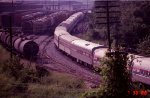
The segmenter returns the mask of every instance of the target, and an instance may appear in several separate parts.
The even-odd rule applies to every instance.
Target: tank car
[[[39,48],[38,44],[34,42],[34,41],[19,37],[20,36],[12,36],[12,43],[13,49],[22,54],[26,57],[29,57],[34,56],[32,57],[36,56],[39,50]],[[4,32],[0,32],[0,38],[1,42],[2,42],[10,48],[10,44],[11,46],[10,41],[10,37],[9,33]]]

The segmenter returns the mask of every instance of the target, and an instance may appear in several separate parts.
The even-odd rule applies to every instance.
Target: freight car
[[[4,12],[0,14],[0,20],[1,18],[0,22],[1,20],[1,26],[4,28],[8,28],[10,25],[10,20],[9,22],[10,18],[10,15],[12,20],[12,25],[15,26],[21,26],[22,18],[22,16],[33,13],[34,12],[36,12],[36,10],[31,10],[33,11],[24,11],[10,12]]]
[[[57,48],[64,52],[78,62],[83,64],[87,66],[88,67],[93,68],[97,68],[100,64],[100,60],[105,54],[108,48],[103,45],[96,44],[76,37],[69,34],[69,32],[75,25],[75,24],[83,18],[83,14],[82,12],[78,12],[69,17],[66,21],[64,21],[57,26],[54,33],[54,42]],[[150,62],[150,58],[146,57],[142,57],[142,56],[135,55],[136,59],[132,62],[134,63],[132,73],[132,77],[133,81],[135,81],[142,82],[142,83],[150,85]]]
[[[50,14],[52,12],[48,12],[44,11],[45,12],[36,12],[22,16],[22,22],[27,21],[38,18],[39,17],[43,16],[47,14]]]
[[[15,50],[20,53],[24,55],[24,56],[29,58],[29,57],[33,56],[31,57],[35,57],[37,54],[39,50],[39,48],[38,44],[33,41],[28,39],[22,38],[18,36],[13,35],[12,40],[12,44],[13,50]],[[0,32],[0,40],[4,45],[9,47],[9,49],[11,45],[10,40],[10,34],[5,32]]]
[[[25,33],[39,33],[43,32],[49,28],[53,27],[57,25],[64,20],[69,17],[70,13],[66,11],[58,11],[60,12],[53,13],[49,15],[47,15],[43,17],[36,19],[32,20],[22,23],[22,31]]]

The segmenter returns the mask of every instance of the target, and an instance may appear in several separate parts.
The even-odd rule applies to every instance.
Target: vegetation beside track
[[[60,73],[55,72],[51,71],[50,72],[46,70],[32,62],[33,63],[29,63],[29,61],[21,59],[18,57],[14,56],[13,59],[10,59],[9,56],[9,52],[4,49],[5,48],[0,47],[0,56],[1,54],[0,61],[0,97],[3,98],[47,98],[70,98],[70,97],[74,98],[78,98],[81,94],[87,90],[83,81],[79,79],[77,79],[71,75]]]

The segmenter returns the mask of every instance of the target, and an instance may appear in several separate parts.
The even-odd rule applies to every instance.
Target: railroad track
[[[74,75],[77,77],[79,77],[84,80],[95,84],[98,85],[99,85],[100,81],[99,79],[93,78],[94,77],[89,74],[82,71],[78,71],[74,68],[70,66],[68,66],[68,65],[58,61],[54,58],[47,55],[46,56],[48,60],[49,58],[50,62],[48,63],[57,64],[57,66],[58,68],[58,64],[60,66],[64,66],[60,68],[63,68],[64,71],[59,71],[62,72],[63,72]]]
[[[58,57],[59,55],[54,55],[57,54],[53,51],[52,50],[54,50],[54,49],[58,52],[55,47],[53,41],[53,37],[48,37],[50,38],[45,38],[42,42],[41,40],[42,44],[42,48],[41,49],[43,50],[40,50],[39,57],[37,61],[40,64],[48,69],[50,69],[58,72],[62,72],[66,73],[71,74],[86,81],[94,84],[95,85],[99,85],[101,78],[100,80],[100,76],[95,73],[92,72],[84,67],[82,67],[77,64],[76,65],[74,61],[73,63],[75,64],[70,64],[64,61],[63,60],[63,59],[59,59],[59,57]],[[51,50],[50,48],[49,50],[49,47],[53,47],[53,49]],[[51,53],[51,54],[47,52],[51,51]],[[69,61],[71,61],[70,57],[69,59],[68,57]],[[64,54],[63,56],[65,56]],[[63,58],[65,59],[67,58]]]
[[[54,36],[46,36],[43,40],[38,43],[39,47],[40,47],[40,51],[38,55],[41,55],[39,56],[43,57],[43,55],[46,50],[46,46],[52,41],[53,37]],[[40,37],[39,36],[39,38],[40,38]]]
[[[52,37],[48,36],[44,39],[44,40],[39,43],[39,46],[45,42],[47,43],[50,42],[49,39],[50,38]],[[46,46],[45,44],[44,48],[45,50],[45,46]],[[47,42],[47,40],[48,40],[48,41]]]

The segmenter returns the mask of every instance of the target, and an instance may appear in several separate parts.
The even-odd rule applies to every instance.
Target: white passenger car
[[[150,58],[141,56],[135,55],[136,60],[135,58],[132,72],[132,77],[134,81],[136,81],[144,83],[150,85]]]

